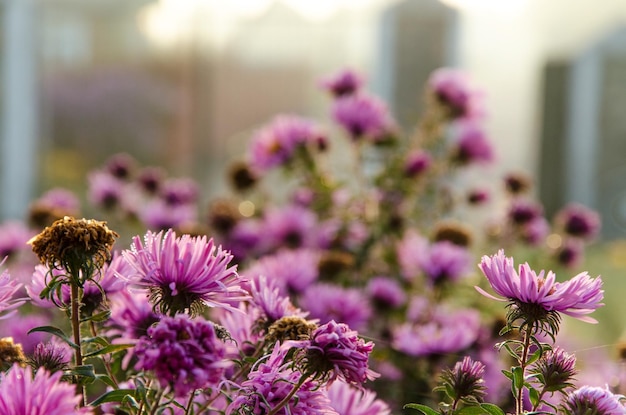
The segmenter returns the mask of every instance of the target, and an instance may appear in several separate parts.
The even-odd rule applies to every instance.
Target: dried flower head
[[[316,324],[306,320],[299,316],[285,316],[276,321],[269,326],[266,337],[265,338],[268,344],[275,344],[277,341],[282,343],[287,340],[309,340],[313,331],[317,328]]]
[[[13,338],[10,337],[0,338],[0,367],[3,371],[6,370],[16,363],[22,366],[24,366],[26,359],[23,352],[22,345],[14,343]]]
[[[107,227],[105,222],[89,219],[77,219],[67,216],[56,221],[30,240],[29,244],[42,263],[52,268],[67,270],[72,276],[77,276],[82,272],[83,278],[89,278],[111,258],[111,251],[115,240],[119,235]],[[81,285],[85,281],[75,281]]]
[[[244,191],[252,188],[258,182],[258,178],[246,162],[241,161],[234,163],[230,166],[228,175],[231,183],[235,190],[240,191]]]
[[[318,263],[319,276],[324,279],[331,280],[342,272],[351,268],[355,262],[355,258],[353,254],[343,251],[332,250],[334,251],[324,251]]]
[[[211,229],[221,234],[228,234],[242,217],[233,201],[222,199],[215,201],[210,205],[208,215],[208,223]]]
[[[443,241],[447,241],[462,247],[467,247],[471,245],[472,239],[472,234],[470,229],[466,226],[459,222],[446,221],[436,224],[433,234],[433,240],[437,242]]]

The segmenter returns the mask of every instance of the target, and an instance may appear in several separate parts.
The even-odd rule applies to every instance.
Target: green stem
[[[191,410],[193,403],[195,392],[195,390],[193,390],[190,395],[190,397],[186,407],[185,414],[186,415],[191,415]]]
[[[109,377],[114,384],[116,389],[119,389],[119,385],[113,373],[110,362],[105,356],[102,356],[102,361]],[[90,327],[93,337],[97,337],[97,330],[94,322],[90,320]]]
[[[75,362],[76,366],[83,366],[83,361],[81,347],[80,324],[80,290],[77,284],[71,282],[71,322],[73,333],[74,342],[77,346],[75,349]],[[86,401],[85,390],[83,385],[77,384],[77,392],[84,397],[80,402],[80,406],[84,406]]]
[[[288,404],[291,399],[297,392],[308,378],[309,378],[310,374],[303,374],[297,384],[294,385],[294,386],[287,396],[280,401],[267,415],[276,415],[282,408]]]
[[[525,370],[526,368],[531,339],[531,330],[529,326],[526,326],[524,333],[524,342],[522,351],[522,355],[520,361],[520,366],[522,374],[522,379],[526,378],[525,377]],[[523,411],[523,392],[524,388],[521,384],[517,391],[516,402],[516,414],[521,415]]]

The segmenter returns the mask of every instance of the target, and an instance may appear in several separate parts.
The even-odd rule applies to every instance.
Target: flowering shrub
[[[498,157],[482,125],[485,115],[483,97],[462,72],[444,68],[434,73],[425,89],[427,108],[412,135],[405,135],[383,101],[365,90],[365,77],[353,71],[343,71],[320,82],[331,101],[330,119],[336,128],[296,115],[279,115],[253,134],[246,158],[234,162],[229,175],[235,192],[200,209],[201,187],[190,178],[171,178],[160,167],[143,167],[130,155],[118,154],[88,176],[89,214],[108,221],[82,219],[77,196],[62,189],[52,189],[33,202],[25,223],[1,225],[0,316],[23,322],[10,329],[0,323],[2,367],[0,405],[9,414],[33,413],[33,397],[47,413],[284,415],[293,414],[384,415],[403,410],[434,414],[564,413],[568,415],[626,413],[618,385],[585,385],[577,379],[576,357],[557,344],[563,315],[594,324],[591,314],[603,304],[603,282],[583,271],[569,279],[562,277],[583,259],[584,247],[598,236],[600,221],[596,213],[580,205],[568,205],[551,220],[532,196],[529,178],[511,171],[494,187],[476,187],[463,177],[486,168]],[[503,308],[484,301],[485,297],[506,303]],[[536,272],[537,266],[557,270]]]

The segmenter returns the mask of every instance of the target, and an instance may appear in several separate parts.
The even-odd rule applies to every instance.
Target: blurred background
[[[537,192],[549,215],[569,200],[581,202],[603,214],[603,238],[612,241],[626,236],[626,3],[622,0],[88,0],[2,0],[0,113],[0,220],[22,217],[30,200],[52,186],[84,188],[86,173],[116,152],[127,151],[144,164],[162,165],[174,174],[191,176],[199,180],[207,197],[224,191],[226,165],[243,155],[251,132],[278,113],[287,112],[327,120],[328,99],[318,89],[319,78],[347,66],[366,73],[370,89],[388,101],[401,125],[410,132],[420,113],[424,82],[432,70],[445,65],[465,69],[484,91],[488,110],[487,128],[499,154],[494,176],[506,170],[519,170],[536,178]]]

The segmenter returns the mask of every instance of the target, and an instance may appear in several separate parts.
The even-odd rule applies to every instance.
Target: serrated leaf
[[[134,395],[137,391],[133,389],[118,389],[120,390],[115,390],[107,392],[102,395],[89,404],[92,406],[96,406],[100,405],[104,403],[113,402],[122,402],[129,397],[134,399]]]
[[[112,353],[124,350],[130,348],[134,346],[134,344],[110,344],[110,345],[90,353],[89,353],[83,356],[86,358],[93,357],[101,355],[106,354]]]
[[[71,347],[77,350],[79,346],[74,343],[62,330],[56,327],[52,326],[39,326],[29,330],[27,334],[30,334],[36,332],[45,332],[53,335],[61,339]]]
[[[411,404],[407,404],[402,408],[407,409],[414,409],[419,411],[426,415],[440,415],[438,412],[429,407],[425,405],[413,403],[409,403]]]

